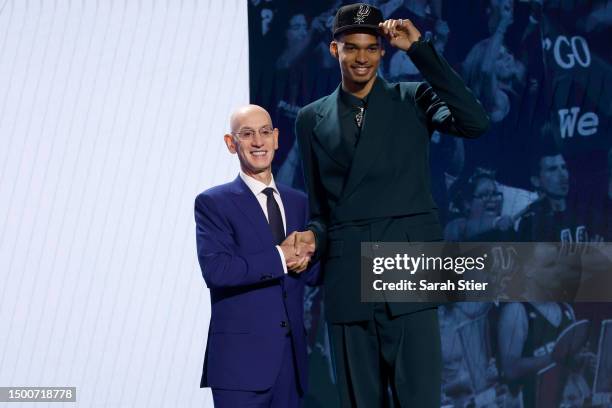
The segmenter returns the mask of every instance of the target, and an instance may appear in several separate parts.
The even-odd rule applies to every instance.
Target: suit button
[[[286,326],[287,328],[287,322],[285,321],[281,321],[280,326],[281,327],[285,328]]]

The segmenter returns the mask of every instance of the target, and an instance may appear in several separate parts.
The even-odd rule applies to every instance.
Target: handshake
[[[314,233],[311,231],[295,231],[288,236],[281,244],[280,247],[284,255],[286,265],[288,270],[298,274],[304,271],[307,267],[313,254],[314,254],[316,245]]]

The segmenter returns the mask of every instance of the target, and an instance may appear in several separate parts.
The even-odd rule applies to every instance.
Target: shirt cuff
[[[286,262],[283,251],[279,245],[276,246],[276,247],[279,253],[280,259],[281,257],[281,261],[283,268],[284,274],[287,274],[288,272]]]

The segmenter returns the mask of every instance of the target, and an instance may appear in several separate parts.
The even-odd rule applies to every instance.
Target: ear
[[[235,144],[233,135],[229,134],[225,134],[224,137],[224,141],[226,145],[229,152],[233,154],[236,154],[237,150],[236,151],[236,146]]]
[[[531,176],[530,179],[532,185],[537,189],[539,189],[541,185],[540,182],[539,178],[534,176]]]
[[[384,57],[385,53],[385,49],[381,44],[381,56]]]
[[[340,58],[339,57],[338,52],[338,43],[334,40],[335,41],[331,41],[329,47],[330,54],[336,59]]]
[[[274,150],[277,150],[279,145],[278,144],[279,131],[278,128],[274,128],[273,134],[274,146]]]

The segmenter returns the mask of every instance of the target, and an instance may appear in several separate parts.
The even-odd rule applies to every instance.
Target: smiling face
[[[473,219],[485,216],[497,217],[501,215],[503,197],[498,190],[496,184],[493,180],[486,178],[481,178],[477,182],[472,199],[471,204],[468,205],[469,211],[469,218]]]
[[[357,85],[364,85],[374,81],[379,64],[384,53],[379,36],[369,33],[357,32],[359,33],[348,33],[340,35],[337,39],[331,42],[330,47],[330,53],[339,61],[343,83],[350,86]]]
[[[225,134],[224,139],[228,150],[233,154],[237,154],[240,162],[241,168],[243,172],[258,179],[267,179],[271,174],[271,166],[275,150],[278,150],[278,129],[273,128],[270,116],[263,108],[255,105],[249,105],[239,109],[232,115],[231,122],[231,134]]]

